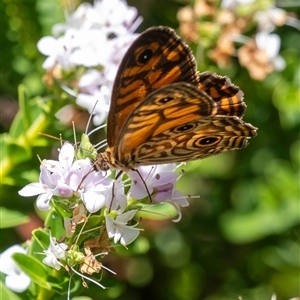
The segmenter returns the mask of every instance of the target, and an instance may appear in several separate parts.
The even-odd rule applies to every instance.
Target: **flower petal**
[[[69,170],[69,169],[72,165],[74,159],[75,153],[74,147],[73,145],[69,143],[65,143],[62,147],[59,153],[59,158],[58,156],[59,161],[61,164],[65,169],[65,170]]]
[[[13,245],[0,254],[0,271],[5,274],[8,275],[12,275],[20,273],[20,271],[11,257],[12,254],[17,253],[21,253],[26,254],[26,250],[20,246],[18,245]]]
[[[82,199],[84,203],[86,208],[90,213],[94,213],[100,210],[103,206],[105,202],[105,196],[96,192],[92,191],[87,191],[87,192],[83,194]]]
[[[28,287],[30,284],[31,280],[28,276],[23,273],[22,273],[19,275],[7,276],[5,280],[5,285],[11,290],[15,292],[20,293],[24,292]]]
[[[118,227],[118,230],[121,236],[120,241],[120,243],[124,246],[128,245],[129,244],[135,240],[138,236],[140,232],[140,229],[132,227],[127,226],[126,228],[124,227]]]
[[[40,210],[46,211],[51,209],[51,205],[50,207],[49,203],[51,199],[53,194],[51,193],[47,193],[39,195],[36,202],[37,206]]]
[[[43,54],[49,56],[54,52],[56,51],[57,47],[57,41],[54,37],[50,36],[45,36],[38,41],[37,46],[38,50]]]
[[[46,192],[41,183],[35,182],[37,183],[32,183],[27,185],[24,187],[19,191],[18,192],[20,196],[28,197],[37,195]]]

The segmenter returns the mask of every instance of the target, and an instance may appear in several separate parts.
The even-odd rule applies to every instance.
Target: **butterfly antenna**
[[[94,146],[98,152],[101,148],[102,148],[107,146],[107,142],[108,141],[105,140],[101,141],[95,145]]]
[[[60,145],[62,146],[63,144],[63,142],[65,142],[62,138],[62,134],[59,134]]]
[[[77,97],[78,93],[74,91],[74,90],[63,84],[60,84],[60,86],[65,92],[74,97]]]
[[[77,150],[77,145],[76,130],[74,121],[72,121],[73,134],[74,138],[74,144]]]
[[[133,171],[136,171],[142,181],[144,185],[150,201],[152,204],[152,200],[151,195],[147,186],[146,182],[143,178],[140,173],[137,169],[133,169]]]
[[[137,31],[136,30],[140,25],[143,21],[144,20],[143,17],[139,16],[130,27],[129,30],[129,31],[133,33],[133,32]]]
[[[89,136],[95,132],[107,126],[105,125],[107,124],[102,124],[104,125],[101,125],[97,127],[90,131],[87,135]]]
[[[87,133],[88,131],[89,126],[90,126],[93,114],[98,103],[98,100],[97,100],[94,105],[89,117],[88,121],[86,125],[85,132],[86,136],[87,135],[89,134]]]
[[[65,141],[63,140],[62,140],[61,136],[61,134],[59,138],[49,134],[40,132],[38,134],[42,136],[43,136],[56,140],[61,141]]]

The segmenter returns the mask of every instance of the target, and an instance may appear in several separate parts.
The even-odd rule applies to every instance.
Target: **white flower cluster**
[[[124,180],[122,176],[118,176],[118,179],[111,179],[111,171],[105,172],[93,170],[92,162],[89,158],[81,159],[76,159],[76,151],[71,143],[65,143],[59,151],[58,161],[54,160],[43,160],[41,164],[41,170],[39,182],[30,183],[18,192],[25,197],[38,195],[37,206],[40,210],[48,210],[59,207],[73,214],[73,218],[65,217],[64,219],[66,238],[72,237],[78,224],[83,220],[88,223],[87,213],[103,219],[103,227],[107,234],[109,240],[115,244],[119,243],[125,247],[137,238],[141,229],[137,228],[138,222],[132,223],[137,212],[146,205],[155,205],[165,202],[171,204],[177,210],[178,218],[174,221],[179,221],[181,217],[180,207],[189,206],[186,197],[176,190],[176,183],[180,176],[176,171],[176,164],[139,167],[138,171],[131,171],[127,173],[128,178]],[[57,269],[65,265],[69,257],[67,249],[72,249],[74,244],[69,245],[56,242],[55,238],[50,236],[50,245],[48,250],[44,251],[46,257],[43,262]],[[125,187],[131,186],[125,193]],[[151,196],[150,200],[148,192]]]
[[[281,40],[279,36],[275,33],[271,33],[278,25],[282,25],[286,22],[287,16],[286,11],[271,5],[262,10],[257,11],[254,15],[254,19],[258,25],[258,31],[254,38],[256,49],[259,51],[261,51],[260,56],[264,56],[264,63],[268,62],[271,68],[277,71],[280,71],[284,69],[286,65],[286,63],[282,56],[279,55]],[[224,9],[230,9],[234,10],[237,6],[248,5],[255,3],[255,0],[223,0],[221,3],[221,7]],[[250,56],[249,60],[245,59],[240,59],[241,64],[247,67],[251,64],[252,59]]]
[[[248,68],[251,76],[256,79],[263,79],[265,75],[260,73],[256,75],[257,71],[252,71],[252,69],[257,69],[262,66],[268,70],[264,70],[267,74],[274,70],[281,71],[286,68],[286,63],[283,57],[279,54],[281,42],[280,36],[273,32],[279,26],[286,24],[300,30],[300,21],[290,15],[283,9],[273,6],[271,1],[262,9],[255,12],[252,19],[257,23],[257,28],[258,30],[253,41],[253,47],[251,44],[251,40],[246,39],[246,48],[250,46],[251,49],[245,55],[241,54],[240,57],[240,63]],[[223,0],[221,3],[221,8],[226,9],[234,10],[243,5],[253,5],[259,2],[255,0]],[[250,65],[257,60],[257,64],[252,66]],[[252,57],[252,52],[257,57]],[[236,38],[241,41],[244,38]],[[244,57],[248,55],[248,58]]]
[[[230,68],[233,63],[232,57],[237,57],[241,66],[247,70],[251,78],[260,81],[264,80],[269,75],[276,71],[282,71],[286,66],[286,60],[280,55],[281,41],[280,36],[274,32],[277,28],[286,25],[293,27],[300,31],[300,21],[294,16],[296,15],[274,5],[279,4],[274,1],[246,0],[224,0],[220,1],[195,1],[194,4],[183,7],[178,13],[178,17],[181,33],[186,39],[209,49],[208,54],[213,61],[217,63],[220,68]],[[204,41],[204,37],[211,41],[210,46]],[[203,18],[207,19],[207,22],[203,22]]]
[[[53,36],[46,36],[39,40],[37,47],[39,51],[47,57],[42,67],[48,70],[60,69],[60,74],[70,71],[74,74],[74,69],[84,68],[84,73],[80,74],[80,78],[76,78],[77,84],[76,89],[72,86],[66,86],[62,85],[63,88],[76,97],[76,103],[95,115],[93,120],[95,125],[102,124],[106,118],[108,113],[112,87],[119,64],[128,47],[137,36],[133,32],[141,21],[136,8],[127,6],[126,1],[122,0],[95,0],[94,5],[87,3],[83,3],[71,14],[67,18],[66,24],[56,24],[53,28]],[[93,109],[96,101],[99,102],[98,108]],[[59,78],[61,83],[64,81]]]

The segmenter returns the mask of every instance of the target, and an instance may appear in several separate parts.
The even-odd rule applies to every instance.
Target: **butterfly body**
[[[103,153],[98,154],[97,160],[98,168],[104,170],[111,168],[116,168],[126,172],[142,165],[148,165],[187,161],[206,157],[223,152],[230,149],[240,149],[246,147],[249,139],[256,135],[256,128],[242,119],[246,106],[243,100],[243,92],[226,77],[222,77],[208,72],[200,73],[196,71],[195,60],[190,49],[177,35],[172,29],[165,27],[155,27],[147,30],[140,35],[130,47],[124,57],[119,68],[114,84],[110,109],[108,117],[107,150]]]

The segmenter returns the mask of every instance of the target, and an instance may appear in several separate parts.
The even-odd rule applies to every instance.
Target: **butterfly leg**
[[[146,182],[143,178],[140,173],[137,169],[131,169],[136,172],[137,172],[137,173],[139,176],[144,185],[150,201],[151,204],[152,202],[152,200],[151,195],[147,186]]]
[[[109,213],[111,210],[112,206],[115,196],[115,183],[119,177],[123,174],[123,172],[121,169],[117,174],[113,183],[112,192],[112,197],[111,202],[109,208]]]

